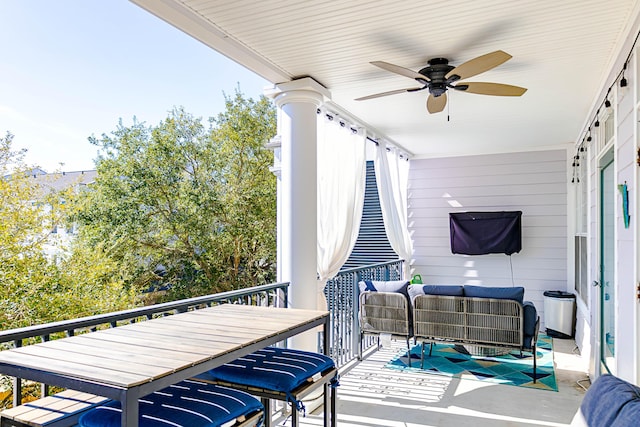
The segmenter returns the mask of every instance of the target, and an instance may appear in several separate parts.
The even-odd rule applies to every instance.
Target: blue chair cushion
[[[580,408],[583,415],[589,426],[598,426],[619,427],[637,425],[640,415],[640,388],[617,377],[606,374],[600,376],[590,387],[584,397]]]
[[[235,360],[196,377],[208,381],[221,381],[285,393],[288,401],[295,405],[298,410],[304,409],[302,403],[296,400],[292,393],[297,388],[315,375],[334,367],[335,363],[331,358],[317,353],[273,347],[267,347],[251,354]]]
[[[464,297],[475,297],[499,299],[504,299],[513,300],[523,304],[524,291],[524,287],[489,287],[469,285],[464,285]]]
[[[264,410],[262,403],[247,393],[226,387],[189,380],[185,380],[139,399],[139,427],[148,427],[186,426],[191,427],[219,427],[241,416],[250,414],[258,410]],[[121,427],[121,405],[119,401],[109,401],[108,403],[98,406],[83,414],[79,419],[78,426],[83,427]]]

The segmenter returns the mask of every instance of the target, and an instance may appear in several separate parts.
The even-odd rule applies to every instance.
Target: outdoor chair
[[[364,335],[376,335],[378,340],[378,349],[380,346],[380,336],[386,334],[391,336],[405,338],[407,346],[407,351],[410,352],[410,339],[413,335],[412,313],[408,293],[409,281],[404,280],[398,281],[363,281],[359,282],[360,295],[359,300],[360,346],[359,357],[362,358]]]
[[[334,361],[330,358],[324,355],[316,353],[275,347],[267,347],[228,363],[198,376],[193,379],[240,389],[261,398],[266,413],[265,422],[266,427],[271,425],[270,399],[288,402],[292,405],[292,427],[299,426],[299,411],[304,412],[305,408],[301,399],[320,387],[324,386],[324,402],[325,426],[336,426],[336,397],[335,388],[338,384],[338,376]]]
[[[640,419],[640,387],[610,374],[602,374],[594,381],[588,389],[579,408],[570,425],[572,427],[626,427],[637,426]]]
[[[196,427],[226,426],[245,427],[261,426],[264,414],[262,403],[247,393],[226,387],[189,380],[185,380],[139,399],[139,427],[159,427],[173,425]],[[121,406],[120,401],[112,401],[96,407],[83,414],[79,420],[78,427],[121,427]]]

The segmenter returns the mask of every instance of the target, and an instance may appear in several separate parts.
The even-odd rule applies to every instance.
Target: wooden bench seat
[[[72,390],[65,390],[65,391],[14,407],[5,410],[0,413],[0,427],[68,427],[75,426],[80,415],[85,412],[109,400],[109,399],[91,394]]]

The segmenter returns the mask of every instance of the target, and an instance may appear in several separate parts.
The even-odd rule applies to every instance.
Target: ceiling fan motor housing
[[[428,81],[427,86],[430,92],[434,97],[438,97],[445,93],[448,87],[451,83],[459,78],[458,76],[452,76],[448,79],[444,77],[455,67],[448,64],[449,61],[445,58],[433,58],[428,61],[428,66],[421,69],[418,73],[427,77]]]

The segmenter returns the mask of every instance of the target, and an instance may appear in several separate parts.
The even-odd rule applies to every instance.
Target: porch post
[[[316,309],[317,247],[317,109],[329,95],[327,90],[309,77],[277,85],[267,94],[273,98],[278,108],[278,130],[280,138],[280,181],[278,235],[278,280],[290,282],[290,308]],[[291,342],[292,348],[317,351],[317,336],[313,331],[292,338]]]

